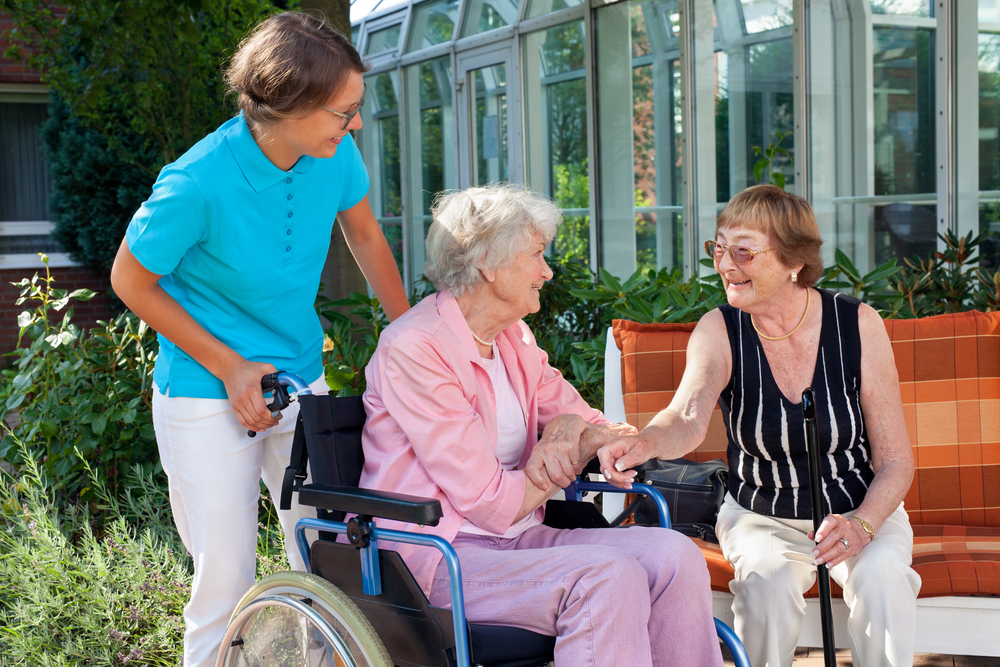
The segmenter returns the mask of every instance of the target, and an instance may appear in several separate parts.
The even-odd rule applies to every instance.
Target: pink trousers
[[[562,530],[536,525],[517,538],[509,539],[460,533],[453,542],[461,564],[467,616],[470,622],[515,626],[556,637],[555,667],[606,667],[626,664],[633,667],[698,666],[721,666],[723,662],[712,615],[709,573],[703,556],[690,539],[673,531],[650,527]],[[430,600],[435,606],[450,608],[450,592],[446,564],[442,561],[435,575]]]

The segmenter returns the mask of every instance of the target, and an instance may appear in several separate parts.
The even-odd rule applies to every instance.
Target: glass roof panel
[[[353,25],[359,23],[365,18],[374,10],[381,0],[353,0],[350,9],[350,20]]]
[[[452,38],[459,11],[459,0],[432,0],[414,7],[410,24],[410,34],[406,48],[407,53],[450,41]]]
[[[583,0],[530,0],[526,19],[573,7],[583,4]]]
[[[519,0],[469,0],[462,32],[462,38],[485,32],[513,24],[517,20],[519,5]]]
[[[792,12],[793,0],[741,0],[745,28],[747,34],[753,34],[792,25]]]
[[[368,39],[366,50],[366,55],[372,55],[398,48],[400,39],[401,24],[396,24],[386,28],[370,33]]]
[[[925,17],[932,17],[932,4],[931,0],[870,0],[871,9],[873,14],[886,14]]]

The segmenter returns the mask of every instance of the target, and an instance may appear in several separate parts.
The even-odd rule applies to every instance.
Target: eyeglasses
[[[318,103],[316,104],[326,110],[344,119],[342,129],[346,130],[353,119],[359,112],[364,105],[367,91],[367,86],[365,82],[363,85],[363,90],[362,95],[354,111],[347,114]]]
[[[739,245],[724,245],[712,240],[707,240],[704,245],[705,250],[708,256],[720,261],[724,252],[728,250],[731,257],[734,262],[739,265],[748,263],[753,259],[755,255],[765,253],[773,249],[769,248],[758,250],[754,250],[748,247]]]

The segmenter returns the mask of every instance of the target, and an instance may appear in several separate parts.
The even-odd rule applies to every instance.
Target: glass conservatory
[[[689,274],[699,271],[700,245],[713,234],[716,215],[733,194],[754,183],[775,181],[812,202],[825,240],[824,259],[830,264],[837,248],[865,271],[893,258],[937,250],[940,231],[1000,233],[1000,0],[400,0],[354,0],[351,11],[353,40],[372,65],[366,79],[370,93],[357,138],[372,177],[369,198],[409,284],[421,275],[430,204],[438,191],[497,181],[522,182],[554,199],[565,217],[551,251],[625,277],[639,267],[676,267]],[[983,266],[996,268],[997,240],[983,244]]]

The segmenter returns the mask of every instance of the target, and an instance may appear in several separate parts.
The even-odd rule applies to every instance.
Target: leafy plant
[[[757,146],[753,146],[754,155],[759,157],[754,166],[753,171],[754,179],[759,183],[771,183],[784,190],[786,180],[785,174],[774,170],[774,159],[779,154],[783,155],[792,163],[792,158],[785,148],[781,148],[781,144],[785,138],[793,135],[792,131],[784,132],[776,131],[768,136],[769,142],[767,146],[763,148]]]
[[[87,289],[70,292],[55,287],[46,256],[41,255],[46,268],[44,279],[37,274],[14,284],[22,290],[16,304],[34,306],[18,315],[20,333],[12,367],[3,371],[0,387],[0,421],[10,415],[14,426],[0,441],[0,459],[16,466],[24,463],[16,442],[24,442],[25,450],[40,462],[41,472],[63,498],[91,500],[94,492],[88,478],[84,461],[90,461],[97,479],[117,494],[123,491],[124,471],[137,464],[145,475],[161,473],[151,420],[152,371],[158,348],[154,333],[132,313],[123,313],[110,322],[100,322],[101,327],[83,332],[73,325],[71,299],[88,300],[95,294]]]
[[[10,15],[13,26],[3,34],[7,57],[28,64],[41,73],[54,99],[42,135],[51,181],[50,210],[56,226],[55,238],[74,260],[96,270],[108,272],[128,220],[146,197],[162,165],[171,162],[233,114],[220,73],[220,65],[253,22],[289,2],[262,0],[132,0],[126,3],[115,0],[72,0],[57,4],[32,0],[0,0],[0,10]]]
[[[19,443],[21,466],[16,476],[0,470],[0,645],[5,664],[18,665],[100,664],[105,665],[175,665],[181,662],[182,612],[190,593],[191,564],[167,516],[165,493],[151,478],[133,469],[131,487],[143,490],[135,496],[127,492],[123,502],[110,492],[96,475],[89,477],[96,501],[109,518],[101,535],[93,532],[87,505],[56,505],[48,495],[46,475],[28,447]]]
[[[996,312],[1000,306],[1000,271],[992,274],[978,267],[980,256],[978,248],[989,237],[986,233],[975,235],[971,232],[961,237],[949,231],[938,236],[946,247],[926,258],[910,257],[904,259],[904,266],[897,266],[895,258],[862,277],[846,255],[837,250],[835,266],[828,269],[821,286],[837,289],[850,289],[858,297],[877,309],[884,318],[913,318],[975,309],[985,312]]]

